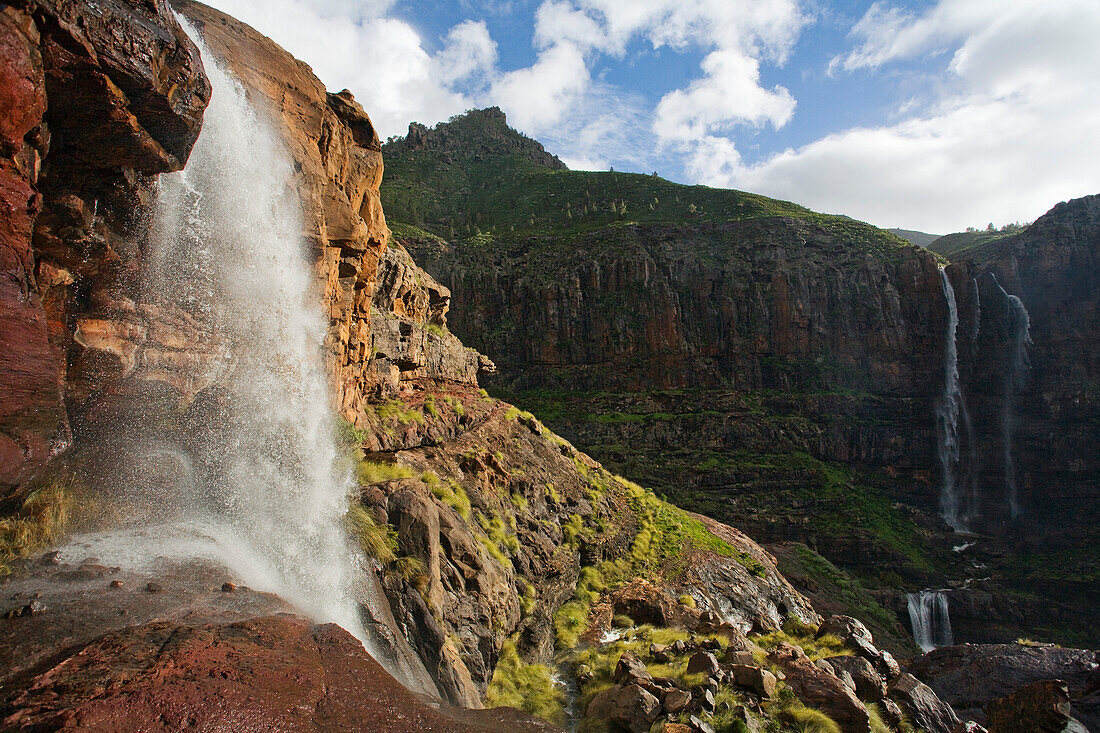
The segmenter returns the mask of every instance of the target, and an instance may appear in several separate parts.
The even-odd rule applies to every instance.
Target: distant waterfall
[[[1001,419],[1006,498],[1012,520],[1020,515],[1013,450],[1013,437],[1015,417],[1014,411],[1016,392],[1023,387],[1030,366],[1027,351],[1032,342],[1030,336],[1030,318],[1028,312],[1021,299],[1015,295],[1008,294],[994,276],[994,281],[1009,305],[1010,323],[1010,332],[1012,340],[1010,362],[1004,376],[1004,398],[1002,404]]]
[[[907,605],[914,639],[923,651],[927,652],[940,647],[949,646],[954,644],[950,621],[946,594],[940,591],[924,590],[907,594]]]
[[[936,402],[937,456],[941,471],[940,509],[944,521],[956,532],[967,531],[966,518],[961,511],[957,475],[960,446],[958,428],[960,412],[965,413],[958,372],[957,333],[959,322],[955,293],[943,266],[939,270],[943,292],[948,306],[948,317],[945,339],[944,362],[944,386],[942,395]],[[969,415],[965,421],[969,426]]]

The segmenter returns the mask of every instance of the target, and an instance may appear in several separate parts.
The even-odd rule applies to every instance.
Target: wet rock
[[[717,659],[712,653],[705,651],[698,651],[689,658],[686,670],[688,674],[704,673],[710,675],[716,674],[720,669],[720,665]]]
[[[122,580],[113,580],[109,583],[109,587],[114,588],[122,588],[124,584]]]
[[[163,590],[163,586],[155,581],[150,581],[145,585],[145,590],[150,593],[155,593],[159,592]]]
[[[35,615],[46,611],[46,606],[41,600],[33,600],[29,603],[9,611],[5,614],[5,618],[12,619],[25,617]]]
[[[237,591],[237,584],[230,582],[224,582],[221,587],[221,591],[225,593],[231,593]]]
[[[1086,733],[1087,728],[1072,717],[1070,696],[1067,684],[1061,680],[1046,680],[1029,684],[1006,697],[993,700],[986,707],[990,730],[996,733]]]
[[[163,621],[125,628],[71,648],[6,687],[7,703],[0,726],[7,729],[55,730],[71,726],[76,720],[84,730],[280,730],[292,733],[322,730],[358,730],[368,721],[371,729],[399,731],[428,730],[450,733],[469,731],[545,731],[553,728],[517,713],[503,718],[488,711],[482,721],[458,721],[427,705],[392,678],[351,635],[333,624],[315,625],[303,619],[284,615],[255,618],[244,622],[190,627]]]
[[[931,733],[950,733],[953,727],[960,722],[956,714],[950,705],[939,698],[932,689],[910,674],[903,673],[889,683],[888,690],[889,697],[894,700],[914,725]]]

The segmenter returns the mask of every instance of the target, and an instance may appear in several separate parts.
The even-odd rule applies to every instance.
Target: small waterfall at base
[[[1001,419],[1006,499],[1011,518],[1015,520],[1020,515],[1013,450],[1014,414],[1016,392],[1023,387],[1030,365],[1028,355],[1028,348],[1032,343],[1030,335],[1030,316],[1021,299],[1015,295],[1008,294],[994,276],[994,282],[1008,303],[1010,318],[1010,333],[1012,341],[1009,368],[1005,372]]]
[[[907,593],[907,604],[914,640],[923,651],[927,652],[940,647],[954,645],[950,621],[946,594],[941,591],[923,590],[918,593]]]
[[[958,426],[960,412],[964,414],[968,426],[969,418],[963,403],[958,370],[957,333],[959,322],[955,293],[944,267],[939,268],[943,292],[948,306],[948,317],[945,338],[944,365],[944,387],[942,395],[936,402],[937,456],[941,471],[940,509],[942,518],[956,533],[968,530],[965,513],[961,510],[957,478],[960,449]]]
[[[200,36],[181,17],[180,22],[198,46],[214,91],[200,133],[184,171],[160,176],[146,264],[146,297],[161,305],[190,315],[225,346],[216,364],[194,364],[196,383],[211,384],[187,410],[186,446],[153,449],[134,445],[135,477],[132,501],[160,524],[104,534],[91,542],[94,551],[142,565],[159,556],[184,562],[198,557],[218,561],[254,589],[275,593],[318,622],[335,622],[362,640],[366,638],[357,601],[360,560],[342,525],[352,484],[350,469],[340,461],[322,354],[326,327],[307,258],[300,201],[292,188],[293,164],[276,132],[255,114],[242,87],[208,50]],[[145,457],[169,455],[174,450],[192,474],[176,478],[170,491],[158,491],[141,474]],[[147,434],[156,435],[157,415],[128,415],[127,421],[147,421]]]

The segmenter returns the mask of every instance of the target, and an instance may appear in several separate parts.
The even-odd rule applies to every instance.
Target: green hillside
[[[785,217],[816,224],[876,251],[911,246],[895,235],[847,217],[819,214],[799,205],[739,191],[673,183],[657,176],[631,173],[570,171],[536,142],[509,128],[500,109],[470,111],[430,130],[414,123],[407,138],[391,139],[382,147],[387,169],[382,189],[383,205],[394,231],[400,236],[430,235],[477,244],[550,236],[560,238],[613,227],[724,222],[772,217]]]

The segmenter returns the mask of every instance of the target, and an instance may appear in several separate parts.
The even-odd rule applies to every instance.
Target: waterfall
[[[943,292],[948,306],[948,316],[945,340],[944,363],[944,386],[942,396],[936,401],[937,457],[941,471],[940,509],[944,521],[956,532],[967,531],[966,519],[961,512],[956,473],[959,461],[959,441],[958,424],[960,412],[965,413],[959,379],[957,345],[956,339],[959,322],[955,293],[944,267],[940,266],[939,270]],[[969,418],[967,414],[965,423],[969,424]]]
[[[927,652],[940,647],[954,645],[946,594],[941,591],[923,590],[917,593],[906,593],[908,610],[914,639],[923,651]]]
[[[1020,514],[1012,443],[1015,417],[1014,411],[1016,392],[1023,387],[1030,367],[1027,350],[1032,342],[1030,336],[1030,316],[1021,299],[1015,295],[1008,294],[994,276],[994,282],[1008,303],[1010,319],[1010,334],[1012,341],[1009,364],[1004,377],[1004,398],[1002,402],[1001,417],[1002,438],[1006,499],[1012,519],[1016,519]]]
[[[200,36],[181,17],[180,21],[198,47],[214,91],[198,138],[184,171],[160,176],[146,259],[145,297],[159,305],[188,313],[225,347],[216,364],[191,364],[199,383],[212,383],[186,411],[185,445],[157,446],[149,439],[132,448],[135,470],[130,500],[147,518],[143,527],[84,540],[91,552],[119,564],[142,566],[161,556],[182,563],[199,559],[216,561],[254,589],[275,593],[318,622],[334,622],[364,640],[356,587],[360,561],[342,525],[353,480],[338,454],[322,353],[326,327],[306,250],[299,198],[291,187],[294,166],[276,131],[254,113],[243,88],[208,50]],[[144,423],[145,434],[157,439],[158,414],[126,416],[127,423]],[[172,476],[168,489],[153,486],[149,464]]]

